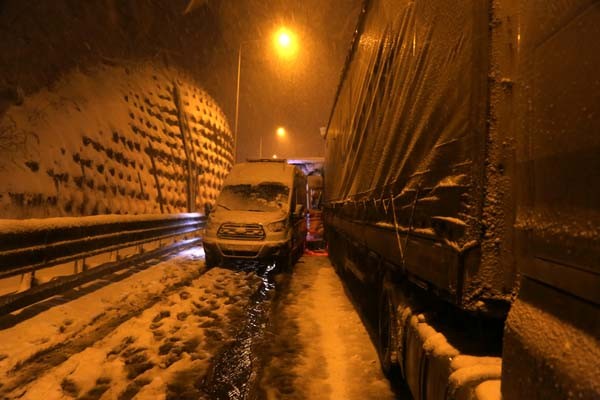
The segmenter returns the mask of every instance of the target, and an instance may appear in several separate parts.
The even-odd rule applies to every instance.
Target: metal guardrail
[[[163,256],[188,247],[200,244],[200,238],[194,238],[192,239],[184,240],[140,254],[119,261],[109,262],[75,274],[64,276],[60,276],[47,282],[32,287],[25,291],[7,294],[0,297],[0,317],[4,315],[48,298],[107,275],[133,266],[138,267],[149,260],[158,259]]]
[[[57,218],[22,220],[0,220],[0,278],[4,278],[30,272],[79,259],[103,253],[197,231],[204,226],[206,218],[200,214],[190,213],[186,214],[121,216],[118,215],[82,217],[78,218]]]

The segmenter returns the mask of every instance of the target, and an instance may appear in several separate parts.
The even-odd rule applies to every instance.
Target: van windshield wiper
[[[217,204],[217,206],[219,206],[227,210],[231,210],[230,208],[226,206],[221,204]]]

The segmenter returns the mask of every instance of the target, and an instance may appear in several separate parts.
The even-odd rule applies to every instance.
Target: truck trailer
[[[327,128],[324,185],[324,219],[331,260],[344,281],[377,346],[384,371],[407,384],[415,399],[469,398],[540,399],[600,399],[600,2],[589,0],[490,0],[484,1],[366,0],[340,81]]]

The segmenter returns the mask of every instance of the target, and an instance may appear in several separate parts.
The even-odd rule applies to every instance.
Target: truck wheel
[[[379,303],[378,334],[378,353],[383,373],[388,377],[396,375],[399,371],[396,347],[396,331],[397,327],[395,311],[391,300],[386,290],[383,289],[381,294]]]

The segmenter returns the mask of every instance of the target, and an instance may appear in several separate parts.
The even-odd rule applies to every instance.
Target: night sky
[[[238,48],[242,43],[242,57],[240,87],[239,125],[237,161],[259,156],[259,139],[263,136],[263,157],[276,155],[289,158],[323,156],[324,144],[318,129],[326,125],[333,102],[342,67],[352,39],[362,2],[358,0],[304,1],[269,1],[251,0],[231,2],[212,0],[201,4],[190,12],[201,14],[209,23],[213,24],[214,34],[210,42],[204,44],[205,63],[199,65],[204,86],[222,107],[234,130],[235,101]],[[280,26],[285,26],[297,34],[298,52],[294,60],[283,60],[277,56],[272,39],[274,33]],[[277,138],[275,132],[278,126],[285,126],[288,136],[282,140]]]
[[[258,156],[260,134],[264,139],[264,154],[270,156],[274,153],[284,157],[323,156],[324,143],[319,134],[319,128],[326,125],[345,58],[349,49],[363,0],[295,1],[273,0],[91,0],[84,2],[19,0],[0,3],[0,29],[4,38],[0,42],[0,114],[22,95],[27,96],[53,84],[69,71],[78,69],[84,71],[99,64],[118,65],[130,62],[164,65],[182,70],[198,81],[216,100],[226,114],[233,131],[234,125],[238,49],[241,43],[243,51],[241,70],[238,161]],[[277,57],[272,39],[275,32],[284,25],[297,35],[298,53],[293,61],[283,61]],[[286,142],[276,142],[275,129],[283,125],[288,133]]]

